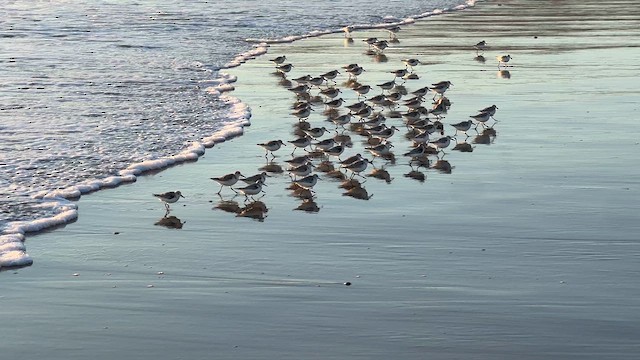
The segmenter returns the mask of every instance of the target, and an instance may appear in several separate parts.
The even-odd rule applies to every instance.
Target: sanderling
[[[336,145],[334,146],[322,151],[326,154],[326,155],[331,156],[339,157],[344,151],[345,147],[342,145]]]
[[[308,155],[302,155],[289,160],[285,160],[286,163],[293,167],[302,165],[310,161],[310,159]]]
[[[304,94],[308,93],[309,89],[309,87],[305,84],[301,84],[294,87],[287,89],[288,90],[292,92],[298,96]]]
[[[300,84],[308,83],[311,78],[311,76],[309,75],[305,75],[294,79],[290,79]]]
[[[443,95],[449,88],[449,87],[453,85],[451,82],[447,81],[443,81],[435,84],[431,84],[434,86],[429,89],[438,95]]]
[[[381,53],[382,52],[388,47],[388,41],[384,40],[379,40],[372,44],[373,46],[377,51]]]
[[[395,78],[401,78],[406,75],[408,74],[408,72],[405,67],[405,69],[400,69],[389,72],[395,76]]]
[[[372,155],[379,157],[383,157],[390,154],[391,152],[392,145],[388,143],[382,143],[380,144],[375,146],[369,147],[365,147],[365,149],[369,151]]]
[[[428,131],[425,131],[419,130],[418,134],[414,135],[411,140],[415,143],[420,144],[424,144],[428,142],[429,140],[429,135],[430,135]]]
[[[394,103],[395,103],[401,99],[403,95],[402,94],[401,92],[393,92],[386,95],[386,99]]]
[[[338,162],[342,165],[347,165],[352,163],[363,159],[362,155],[358,153],[358,154],[352,156],[344,160]]]
[[[333,100],[323,103],[327,106],[327,107],[335,109],[340,107],[343,103],[344,100],[342,98],[338,98]]]
[[[319,149],[324,151],[336,145],[335,140],[332,138],[328,138],[330,139],[326,139],[313,144],[315,147]]]
[[[467,132],[471,127],[473,123],[472,119],[467,121],[463,121],[458,123],[453,124],[449,124],[452,126],[456,129],[456,133],[458,132],[462,132],[466,135],[468,136]]]
[[[344,33],[345,38],[349,38],[351,37],[351,33],[353,30],[354,29],[353,26],[346,26],[342,28],[342,30]]]
[[[304,133],[315,139],[322,137],[328,130],[324,127],[315,127],[317,128],[306,129],[308,130],[303,130]]]
[[[299,118],[299,120],[305,119],[309,117],[311,112],[313,109],[309,107],[303,107],[291,113],[293,115]]]
[[[153,196],[157,197],[160,201],[164,202],[165,207],[168,215],[168,213],[170,209],[169,204],[177,202],[181,197],[184,198],[180,191],[174,191],[176,192],[170,191],[172,192],[168,192],[160,194],[153,194]]]
[[[450,136],[444,136],[434,141],[427,143],[430,145],[440,151],[444,151],[443,149],[447,148],[450,144],[452,139],[454,139]]]
[[[396,85],[395,81],[389,81],[381,84],[377,84],[377,86],[381,88],[384,92],[384,90],[389,90],[393,89]]]
[[[335,127],[342,126],[343,126],[349,123],[352,117],[352,114],[348,113],[337,117],[331,117],[330,120],[337,126]]]
[[[248,185],[245,187],[237,188],[236,190],[244,195],[246,200],[250,196],[252,196],[264,191],[262,189],[263,186],[266,186],[263,182],[259,181],[258,182]]]
[[[486,107],[483,109],[479,110],[480,113],[489,113],[492,118],[493,118],[493,115],[495,115],[496,111],[498,108],[496,105],[491,105],[493,106]]]
[[[308,136],[304,136],[297,139],[289,141],[288,142],[294,145],[294,148],[291,154],[292,155],[293,155],[296,149],[299,148],[305,149],[307,147],[311,145],[311,140]]]
[[[330,71],[320,75],[323,78],[327,80],[334,80],[340,72],[337,70],[334,70]]]
[[[498,69],[503,63],[506,67],[506,63],[507,63],[513,58],[509,55],[499,55],[501,56],[496,56],[496,58],[498,61]]]
[[[352,89],[358,94],[358,98],[359,97],[366,94],[370,91],[371,87],[372,86],[366,85],[361,85],[354,88]]]
[[[477,114],[470,117],[479,123],[477,125],[482,124],[484,128],[485,125],[483,124],[485,123],[491,118],[491,114],[490,113],[486,113],[482,112]]]
[[[411,68],[411,72],[413,72],[413,67],[417,66],[418,65],[422,63],[417,59],[413,58],[408,58],[410,59],[404,59],[400,60],[406,65],[404,66]]]
[[[317,174],[313,174],[305,177],[301,179],[293,181],[295,184],[305,189],[311,190],[316,184],[319,177]]]
[[[310,175],[314,167],[311,162],[307,162],[307,163],[297,166],[291,168],[287,170],[290,174],[296,177],[304,177]]]
[[[286,73],[290,72],[293,67],[295,67],[291,64],[282,64],[284,65],[280,65],[276,66],[276,68],[279,72],[283,74]]]
[[[474,48],[478,51],[482,51],[486,49],[487,47],[486,41],[484,40],[482,40],[474,45]]]
[[[363,158],[358,159],[360,160],[356,160],[350,163],[344,164],[340,166],[352,172],[351,178],[352,178],[356,175],[363,177],[360,173],[365,170],[366,170],[367,166],[372,162],[370,160]]]
[[[263,147],[266,151],[265,156],[266,158],[269,153],[271,153],[272,157],[275,158],[275,156],[272,152],[276,151],[281,148],[282,145],[286,146],[282,140],[273,140],[266,143],[260,143],[256,145]]]
[[[320,90],[320,94],[321,94],[326,97],[332,99],[338,96],[341,92],[341,90],[337,88],[330,87],[325,89]]]
[[[434,109],[429,110],[429,113],[435,116],[436,116],[437,119],[440,119],[444,113],[445,114],[446,114],[448,109],[447,108],[444,104],[445,103],[439,103],[432,108]]]
[[[365,71],[364,68],[361,67],[356,65],[355,67],[349,68],[345,70],[349,73],[349,78],[352,79],[353,79],[362,74],[363,71]]]
[[[235,171],[237,172],[229,174],[219,177],[212,177],[211,179],[219,183],[221,186],[220,190],[217,192],[218,196],[221,192],[224,186],[226,186],[230,187],[236,183],[242,175],[240,171]]]
[[[283,61],[286,61],[286,56],[282,55],[272,59],[269,60],[274,63],[279,65],[285,62]]]
[[[418,97],[424,97],[430,90],[430,88],[428,87],[423,87],[412,92],[410,93]]]
[[[314,77],[310,79],[309,79],[308,83],[311,85],[318,87],[324,83],[325,82],[325,78],[321,76],[317,76],[319,77]]]
[[[374,138],[375,137],[383,139],[387,139],[394,135],[395,131],[399,131],[398,130],[395,126],[391,126],[391,127],[375,132],[371,134]]]
[[[375,37],[370,37],[365,39],[364,38],[363,42],[367,43],[369,47],[369,48],[379,40]]]
[[[421,143],[402,155],[407,156],[413,158],[420,157],[424,155],[426,151],[425,146],[427,146],[423,143]]]
[[[267,177],[271,177],[265,172],[260,172],[262,173],[257,174],[247,177],[240,178],[239,180],[242,181],[247,184],[252,184],[257,182],[261,182],[263,183],[265,182]]]
[[[372,109],[370,106],[366,106],[360,110],[353,113],[353,115],[358,117],[361,119],[365,118],[371,115],[372,113]]]

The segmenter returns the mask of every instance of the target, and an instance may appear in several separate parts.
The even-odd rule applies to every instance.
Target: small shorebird
[[[370,37],[365,39],[364,38],[363,42],[367,43],[370,49],[378,40],[376,37]]]
[[[484,51],[487,47],[486,41],[484,40],[482,40],[474,45],[474,49],[475,48],[477,52],[482,51]]]
[[[388,143],[384,143],[371,147],[365,147],[365,149],[369,151],[371,154],[377,157],[383,157],[390,154],[392,145]]]
[[[303,94],[307,94],[309,91],[309,87],[305,84],[301,84],[291,88],[286,89],[288,90],[299,96]]]
[[[350,163],[345,164],[341,165],[341,167],[348,170],[352,172],[351,178],[352,178],[356,175],[363,177],[363,176],[359,174],[364,171],[370,163],[373,163],[369,160],[364,158],[360,158],[359,160],[356,160]]]
[[[336,125],[336,129],[339,125],[340,126],[344,127],[344,125],[348,124],[350,121],[352,117],[352,114],[348,113],[347,114],[341,115],[337,117],[333,117],[329,119]]]
[[[305,119],[309,117],[311,113],[311,111],[315,111],[312,108],[307,106],[308,107],[303,107],[292,112],[291,114],[297,117],[298,117],[299,120]]]
[[[411,92],[411,94],[417,97],[424,97],[430,90],[430,88],[428,87],[424,87]]]
[[[388,41],[384,40],[378,40],[372,45],[374,49],[380,53],[381,53],[389,46]]]
[[[353,26],[346,26],[342,28],[342,30],[344,33],[345,38],[351,38],[351,33],[354,29]]]
[[[231,186],[236,184],[240,177],[243,176],[240,171],[236,171],[235,173],[227,174],[223,176],[219,177],[212,177],[211,179],[221,184],[221,188],[217,193],[219,196],[224,186],[226,186],[231,187]],[[231,189],[235,192],[233,188]]]
[[[466,135],[468,136],[467,132],[471,127],[473,123],[472,119],[467,121],[463,121],[455,124],[449,124],[452,126],[456,129],[456,135],[457,133],[458,132],[462,132]]]
[[[432,83],[433,87],[432,86],[430,90],[437,94],[443,95],[448,89],[449,87],[453,85],[450,81],[441,81],[441,82],[433,84]]]
[[[394,81],[390,81],[382,83],[377,85],[379,87],[384,91],[385,90],[389,90],[393,89],[396,85],[395,80]]]
[[[323,103],[326,104],[324,105],[330,108],[335,109],[339,108],[343,103],[344,100],[342,98],[339,98]]]
[[[400,69],[389,72],[395,76],[395,78],[403,78],[406,74],[407,76],[408,72],[406,68],[404,69]]]
[[[170,209],[169,204],[177,202],[181,197],[184,198],[180,191],[174,191],[176,192],[171,191],[173,192],[168,192],[160,194],[153,194],[153,196],[157,197],[160,201],[164,202],[165,207],[168,215]]]
[[[285,162],[289,164],[290,166],[294,167],[302,165],[310,161],[310,159],[308,155],[302,155],[289,160],[285,160]]]
[[[335,146],[336,144],[334,139],[333,138],[329,138],[313,144],[319,149],[323,151],[325,151]]]
[[[294,66],[291,64],[282,64],[284,65],[280,65],[276,66],[276,68],[280,73],[284,74],[290,72],[291,70]]]
[[[364,70],[365,72],[364,68],[361,67],[356,65],[355,67],[351,67],[346,69],[346,73],[347,71],[349,73],[349,77],[350,79],[354,79],[359,75],[361,75]]]
[[[342,91],[337,88],[329,87],[330,88],[320,90],[320,94],[321,94],[326,97],[332,99],[338,96],[341,92]]]
[[[480,113],[489,113],[492,118],[494,114],[495,116],[496,110],[499,108],[495,105],[491,105],[493,106],[486,107],[483,109],[479,110]],[[494,119],[495,121],[495,118]]]
[[[411,70],[412,73],[413,71],[413,67],[414,67],[421,64],[421,63],[418,59],[412,58],[408,58],[410,59],[404,59],[400,60],[405,64],[405,66],[410,68]]]
[[[275,64],[279,65],[285,62],[286,61],[286,57],[287,56],[283,55],[272,59],[270,59],[270,61],[275,63]]]
[[[275,158],[275,155],[272,153],[280,149],[282,145],[286,146],[282,140],[273,140],[266,143],[260,143],[256,145],[263,147],[266,151],[265,156],[266,158],[269,153],[271,153],[272,157]]]
[[[310,190],[315,186],[319,177],[317,174],[313,174],[305,177],[301,179],[293,181],[295,184],[305,189]]]
[[[324,77],[320,76],[316,77],[313,77],[308,80],[308,83],[311,85],[318,87],[324,83],[325,79]]]
[[[322,151],[328,156],[334,156],[339,158],[342,153],[344,152],[345,148],[343,145],[336,145],[334,146]]]
[[[382,139],[387,139],[394,135],[395,131],[399,131],[397,130],[399,129],[394,126],[392,126],[370,134],[374,137]]]
[[[484,128],[484,123],[486,123],[491,117],[490,113],[486,113],[482,112],[481,113],[471,116],[470,117],[479,123],[477,125],[482,124]]]
[[[344,160],[338,162],[342,165],[347,165],[363,159],[364,159],[361,154],[358,153],[358,154],[352,156]]]
[[[315,166],[310,162],[306,163],[295,167],[293,167],[287,170],[290,174],[296,177],[304,177],[310,175],[312,171]]]
[[[242,181],[247,184],[253,184],[257,182],[261,182],[263,183],[265,182],[267,177],[271,177],[265,172],[261,172],[252,176],[241,178],[238,180]]]
[[[236,190],[244,195],[245,195],[245,201],[250,196],[252,196],[264,191],[262,189],[263,186],[266,186],[263,182],[259,181],[257,182],[249,185],[245,187],[239,188]]]
[[[444,136],[432,142],[427,143],[435,148],[439,151],[444,151],[443,149],[447,148],[450,145],[452,137],[450,136]]]
[[[308,136],[304,136],[297,139],[289,141],[288,142],[294,145],[294,148],[291,154],[292,155],[293,155],[296,149],[299,148],[305,149],[307,147],[311,145],[311,140]]]
[[[307,134],[309,136],[315,139],[322,137],[328,130],[324,127],[318,127],[314,128],[308,129],[302,131]]]
[[[366,94],[370,91],[371,87],[370,85],[361,85],[354,88],[353,89],[358,95],[358,97],[362,96]]]
[[[320,77],[324,78],[326,80],[334,80],[340,72],[337,70],[333,70],[331,71],[330,71],[320,75]]]
[[[501,56],[496,56],[496,58],[498,61],[498,67],[499,69],[501,65],[504,64],[506,68],[506,63],[507,63],[513,58],[509,55],[499,55]]]

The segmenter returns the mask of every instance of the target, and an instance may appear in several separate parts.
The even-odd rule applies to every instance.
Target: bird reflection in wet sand
[[[357,199],[364,200],[369,200],[374,194],[369,195],[367,191],[358,180],[352,179],[341,183],[340,187],[347,190],[341,195],[345,196],[349,196]]]
[[[510,71],[506,70],[500,70],[497,72],[497,76],[504,79],[509,79],[511,78],[511,74]]]
[[[404,174],[405,177],[416,180],[422,183],[426,180],[426,176],[424,173],[417,170],[413,170],[408,173]]]
[[[263,201],[254,201],[249,203],[237,213],[236,217],[246,217],[254,219],[263,222],[267,215],[268,209]]]
[[[262,171],[270,173],[275,173],[279,174],[284,172],[283,168],[281,166],[274,162],[268,162],[267,164],[259,168],[260,171]]]
[[[496,130],[492,128],[488,128],[483,130],[483,132],[474,138],[473,143],[477,144],[490,145],[494,141],[496,136],[497,136]]]
[[[481,55],[477,55],[478,56],[474,57],[474,60],[480,63],[484,63],[486,62],[486,58],[485,57]]]
[[[181,229],[183,226],[184,222],[183,222],[178,218],[174,216],[165,216],[156,222],[154,225],[161,226],[165,226],[163,227],[174,229]]]
[[[299,206],[294,209],[295,210],[299,210],[311,213],[316,213],[320,211],[320,209],[316,202],[312,199],[307,198],[303,200],[303,201]]]
[[[446,160],[439,159],[430,167],[442,173],[449,174],[452,172],[452,168],[453,168],[450,163]]]
[[[238,202],[231,200],[221,200],[214,208],[214,209],[218,209],[226,212],[238,214],[241,210],[241,209]]]
[[[470,143],[464,142],[460,142],[456,144],[452,150],[463,152],[473,152],[473,148]]]
[[[377,169],[379,168],[374,168],[368,176],[371,177],[383,180],[388,184],[394,179],[391,177],[389,172],[383,168]]]

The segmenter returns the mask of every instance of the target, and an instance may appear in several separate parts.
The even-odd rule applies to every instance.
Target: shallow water
[[[314,30],[335,30],[347,24],[373,24],[461,4],[460,0],[427,0],[405,4],[399,1],[381,3],[362,11],[363,2],[336,3],[332,1],[320,1],[301,8],[288,0],[261,4],[251,1],[182,3],[145,1],[132,3],[71,1],[58,3],[54,6],[47,2],[28,3],[9,1],[0,11],[0,64],[0,194],[0,229],[13,233],[33,231],[75,220],[77,207],[61,198],[74,199],[87,192],[135,180],[135,174],[121,172],[133,164],[156,161],[152,169],[164,167],[174,162],[173,155],[180,154],[179,163],[203,152],[197,145],[216,133],[218,139],[237,134],[242,130],[220,131],[231,124],[238,126],[238,118],[246,117],[246,108],[238,109],[238,103],[211,90],[232,79],[220,78],[219,69],[233,63],[235,56],[253,48],[246,38],[263,39],[305,34]],[[0,260],[0,265],[27,263],[29,259],[18,257],[17,262]]]
[[[501,12],[494,6],[421,22],[400,35],[400,44],[387,50],[387,63],[374,63],[357,40],[377,31],[359,32],[353,47],[344,47],[339,34],[271,48],[268,57],[285,52],[298,67],[289,77],[329,70],[348,62],[359,62],[369,70],[361,81],[379,83],[408,56],[417,56],[429,63],[415,70],[424,78],[406,87],[448,79],[455,84],[447,94],[453,103],[446,123],[465,119],[481,106],[498,104],[496,135],[490,145],[476,144],[472,153],[449,152],[445,157],[454,167],[450,174],[425,169],[425,183],[403,177],[409,168],[404,161],[386,167],[394,179],[390,184],[370,177],[364,185],[374,198],[364,201],[342,196],[336,182],[323,177],[316,187],[319,213],[292,211],[301,202],[289,195],[287,175],[270,177],[263,201],[270,209],[263,222],[241,218],[214,208],[220,201],[210,177],[238,170],[251,174],[264,164],[263,150],[254,144],[275,138],[292,139],[291,93],[280,86],[266,57],[231,71],[240,77],[235,94],[253,107],[252,125],[242,137],[218,145],[197,162],[138,179],[138,183],[86,197],[77,224],[30,239],[30,252],[37,261],[34,266],[6,274],[0,299],[2,319],[20,330],[3,334],[3,348],[9,354],[53,358],[114,358],[124,353],[141,358],[184,358],[265,359],[331,358],[486,359],[636,359],[638,352],[640,291],[637,285],[638,234],[638,142],[634,133],[637,91],[633,80],[638,71],[638,43],[618,38],[616,25],[628,30],[631,26],[616,15],[602,21],[613,27],[597,38],[581,35],[570,42],[564,35],[573,18],[556,16],[593,10],[593,2],[570,2],[550,12],[522,1],[514,4],[530,22],[517,24],[508,16],[514,9],[504,4]],[[165,210],[150,193],[180,189],[188,197],[172,206],[172,214],[186,223],[180,231],[155,225]],[[498,72],[492,56],[508,51],[513,57],[508,78]],[[486,63],[477,63],[471,44],[487,39]],[[534,39],[532,34],[542,20],[556,24],[556,31]],[[613,53],[620,60],[615,68],[601,61]],[[327,125],[322,114],[313,114],[312,125]],[[400,152],[406,150],[406,140],[393,139]],[[614,14],[630,14],[624,1]],[[469,34],[467,22],[476,24],[478,33]],[[439,31],[450,26],[453,30],[444,39]],[[284,150],[277,153],[280,163],[289,156]],[[224,199],[231,200],[232,192],[225,188]],[[362,149],[360,138],[350,151]],[[594,49],[601,42],[609,48]]]

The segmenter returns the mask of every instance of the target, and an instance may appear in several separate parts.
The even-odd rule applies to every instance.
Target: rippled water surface
[[[230,111],[224,101],[204,90],[210,81],[218,77],[217,70],[239,53],[251,48],[246,38],[275,38],[318,30],[335,29],[348,24],[375,24],[393,17],[401,18],[463,3],[459,0],[392,1],[373,3],[361,0],[342,2],[325,0],[310,2],[201,1],[197,2],[165,1],[142,1],[133,2],[107,1],[17,1],[4,3],[0,12],[0,164],[0,228],[13,221],[27,221],[54,214],[58,210],[35,199],[58,188],[66,188],[83,181],[114,175],[132,163],[176,154],[189,144],[213,133],[223,125]]]

